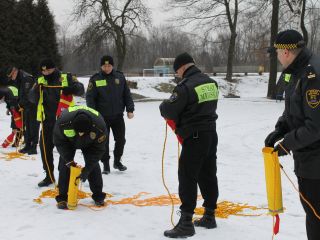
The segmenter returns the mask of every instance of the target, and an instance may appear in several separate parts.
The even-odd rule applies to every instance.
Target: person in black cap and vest
[[[282,156],[286,155],[292,151],[294,160],[295,170],[295,174],[297,175],[300,193],[310,202],[318,214],[320,214],[320,58],[314,55],[305,47],[305,43],[301,34],[294,30],[287,30],[278,33],[273,48],[277,53],[278,60],[283,66],[283,74],[289,74],[288,81],[285,88],[285,108],[283,113],[276,123],[275,130],[269,134],[265,140],[265,146],[270,147],[274,147],[274,151],[278,152],[278,156]],[[301,202],[306,213],[306,225],[307,235],[309,240],[320,240],[320,219],[318,219],[306,202],[301,197]]]
[[[90,78],[86,95],[86,102],[88,106],[98,111],[103,116],[109,133],[111,127],[111,129],[115,140],[114,155],[114,160],[113,167],[120,171],[124,171],[128,168],[122,164],[121,159],[124,150],[124,146],[126,141],[125,136],[125,124],[123,116],[124,109],[126,109],[128,119],[132,119],[134,116],[134,105],[129,87],[127,85],[125,77],[122,72],[115,71],[113,67],[114,63],[112,56],[103,56],[100,61],[101,70]],[[110,170],[109,161],[110,157],[109,152],[109,137],[106,146],[106,152],[102,158],[103,166],[103,174],[109,174]]]
[[[92,198],[97,206],[103,206],[106,194],[102,191],[103,183],[99,161],[105,152],[105,144],[108,134],[103,117],[95,110],[85,106],[75,106],[69,108],[63,112],[56,122],[53,135],[53,141],[60,155],[59,166],[59,194],[56,198],[58,203],[57,206],[60,209],[66,209],[67,207],[68,190],[70,173],[70,166],[75,166],[74,157],[77,149],[81,149],[84,157],[85,165],[79,177],[83,182],[88,179],[91,191],[93,192]]]
[[[29,96],[30,101],[37,105],[37,120],[43,123],[40,135],[40,146],[42,162],[46,175],[42,181],[38,183],[39,187],[49,186],[55,180],[54,175],[54,163],[53,150],[54,146],[52,138],[53,130],[56,119],[61,113],[65,109],[74,104],[73,95],[80,96],[84,94],[84,87],[82,83],[78,82],[77,78],[69,73],[64,73],[59,70],[51,59],[45,59],[40,63],[40,67],[42,74],[30,91]]]
[[[216,112],[218,97],[218,86],[216,82],[198,69],[195,65],[193,58],[187,53],[182,53],[175,58],[173,67],[178,76],[182,79],[174,89],[170,98],[162,102],[160,106],[161,115],[168,120],[174,121],[176,126],[176,133],[182,141],[182,150],[179,162],[178,172],[179,186],[179,196],[182,203],[180,207],[181,215],[179,222],[172,230],[165,231],[164,236],[173,238],[186,237],[195,235],[194,225],[206,228],[216,228],[216,223],[214,213],[218,196],[218,192],[216,155],[218,139],[216,128],[216,122],[217,116]],[[198,184],[204,200],[203,206],[205,210],[204,216],[193,224],[192,218],[197,201],[197,192]]]
[[[19,93],[19,98],[18,102],[19,108],[23,117],[23,123],[24,127],[23,131],[25,144],[24,148],[20,149],[19,152],[26,153],[30,155],[37,154],[37,150],[36,150],[38,142],[39,134],[39,124],[36,120],[36,105],[30,102],[28,96],[31,89],[34,84],[34,79],[32,75],[18,68],[13,65],[9,65],[3,69],[4,72],[7,79],[7,83],[9,86],[13,86],[17,88]]]

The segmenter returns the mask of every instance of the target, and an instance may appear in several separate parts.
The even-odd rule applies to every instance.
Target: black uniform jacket
[[[173,120],[176,124],[176,133],[184,139],[185,139],[198,131],[214,131],[216,127],[215,123],[218,116],[216,112],[218,97],[218,86],[216,82],[205,74],[203,74],[196,66],[190,66],[183,75],[184,79],[176,86],[170,99],[163,101],[160,106],[160,111],[162,116],[167,119]],[[204,86],[210,86],[208,88]]]
[[[30,102],[28,97],[29,93],[33,86],[35,82],[35,80],[32,75],[22,70],[19,70],[18,73],[16,80],[14,80],[18,82],[19,86],[17,86],[19,90],[19,106],[25,109],[34,106],[32,107],[36,106]]]
[[[126,80],[124,76],[121,72],[113,70],[110,74],[106,74],[101,71],[93,75],[90,79],[87,90],[86,97],[86,102],[88,106],[96,110],[101,113],[103,117],[112,119],[122,117],[125,107],[127,112],[134,112],[134,104],[131,95],[129,87],[127,85]]]
[[[105,151],[105,143],[107,139],[107,134],[108,134],[104,120],[100,114],[97,116],[89,111],[81,109],[73,112],[69,112],[68,110],[63,111],[61,115],[57,120],[54,128],[53,137],[53,141],[61,157],[66,163],[74,160],[74,154],[77,149],[81,149],[84,156],[85,164],[85,169],[89,172],[93,169],[94,165],[98,163]],[[77,133],[72,137],[67,137],[64,132],[66,130],[72,130],[73,128],[72,124],[74,117],[81,113],[84,113],[91,118],[92,122],[90,132],[82,136]]]
[[[56,114],[60,99],[60,94],[61,88],[43,88],[43,104],[45,115],[45,121],[55,122],[56,118]],[[76,78],[73,78],[69,72],[67,75],[68,85],[72,90],[72,95],[80,96],[84,94],[84,87],[82,83],[78,82]],[[62,82],[61,75],[62,73],[56,69],[53,73],[47,76],[44,76],[48,83],[48,86],[61,86],[61,80]],[[29,93],[29,98],[32,103],[38,104],[39,98],[39,88],[37,80],[35,84]]]
[[[0,98],[1,100],[4,96],[4,100],[7,106],[6,106],[8,110],[14,109],[18,110],[18,97],[14,95],[10,89],[8,87],[4,86],[5,87],[0,87]]]
[[[285,109],[282,116],[279,119],[275,128],[284,134],[284,144],[288,149],[292,150],[295,162],[295,172],[297,176],[313,179],[320,179],[320,58],[312,55],[308,49],[304,49],[296,58],[293,63],[284,70],[284,73],[291,74],[290,82],[287,85],[285,91]]]

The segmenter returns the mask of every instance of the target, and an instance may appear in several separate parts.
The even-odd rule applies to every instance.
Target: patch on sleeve
[[[103,135],[102,136],[98,138],[98,143],[101,143],[106,140],[106,135],[105,134]]]
[[[93,87],[93,83],[91,82],[89,82],[87,90],[91,90]]]
[[[175,102],[178,98],[178,96],[177,92],[172,92],[174,93],[170,96],[169,101],[171,103]]]
[[[317,108],[319,106],[320,102],[320,90],[318,89],[311,89],[306,92],[306,98],[308,105],[312,108]]]

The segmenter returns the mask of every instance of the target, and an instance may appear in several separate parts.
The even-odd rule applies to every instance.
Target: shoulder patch
[[[306,98],[308,105],[312,108],[317,108],[320,104],[320,90],[318,89],[311,89],[306,92]]]
[[[88,89],[90,91],[93,87],[93,83],[90,81],[88,85],[87,91]]]
[[[170,104],[171,103],[175,102],[178,98],[178,93],[177,92],[173,92],[169,99]]]

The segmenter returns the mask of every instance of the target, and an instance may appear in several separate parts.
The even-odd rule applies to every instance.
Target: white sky
[[[48,0],[49,6],[55,17],[55,21],[61,26],[71,25],[70,24],[70,19],[71,19],[70,15],[72,11],[74,4],[74,0]],[[166,12],[162,9],[166,1],[164,0],[144,0],[144,1],[150,9],[152,13],[153,24],[157,26],[157,25],[161,25],[165,24],[165,20],[169,18],[171,13]],[[70,29],[69,31],[74,31]],[[75,30],[76,32],[76,28],[75,26]]]

